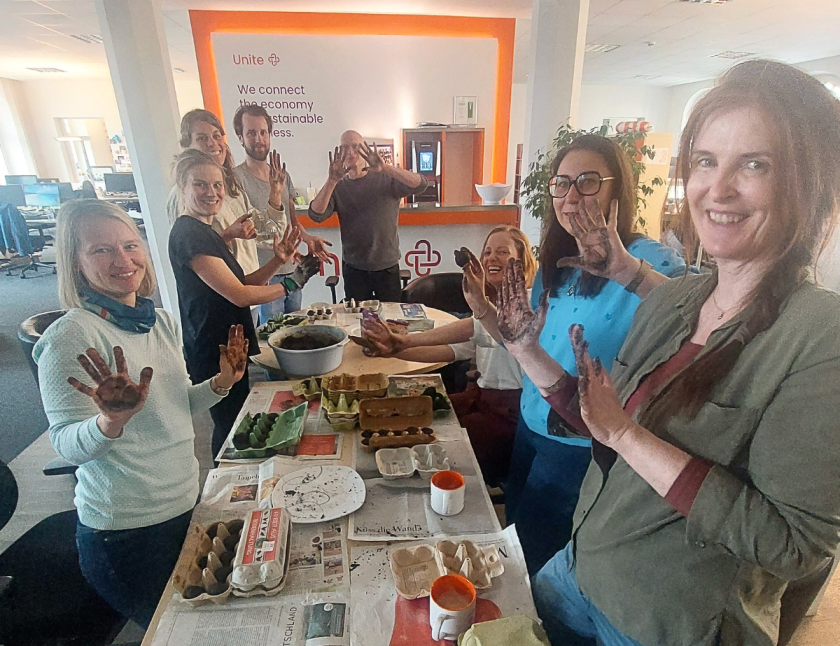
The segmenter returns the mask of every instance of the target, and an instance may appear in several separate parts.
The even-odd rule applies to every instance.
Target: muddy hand
[[[588,351],[589,346],[583,335],[584,329],[582,325],[574,324],[568,329],[575,357],[578,374],[578,390],[580,398],[581,416],[591,433],[594,439],[607,446],[614,446],[628,430],[636,425],[623,409],[616,389],[611,380],[609,373],[603,367],[598,356],[593,360]]]
[[[561,258],[557,263],[557,268],[570,267],[577,268],[595,275],[613,279],[629,266],[638,264],[626,250],[617,232],[618,210],[618,200],[611,200],[609,221],[606,220],[595,198],[586,197],[578,203],[578,212],[570,215],[569,222],[580,251],[580,256]]]
[[[77,357],[78,362],[96,384],[95,388],[84,384],[74,377],[69,377],[67,381],[74,388],[91,398],[104,416],[111,421],[118,421],[124,424],[138,411],[142,408],[146,400],[154,370],[150,367],[143,368],[140,373],[140,380],[137,384],[129,377],[126,360],[120,345],[113,348],[115,366],[118,373],[114,374],[95,348],[88,348],[86,354],[82,354]]]
[[[539,344],[539,337],[544,326],[548,307],[548,289],[541,294],[538,308],[536,313],[532,310],[527,290],[523,262],[511,258],[508,262],[501,287],[497,295],[497,318],[499,331],[505,341],[506,347],[514,353]]]
[[[220,357],[220,373],[216,381],[218,386],[226,389],[231,387],[241,379],[247,367],[249,341],[245,338],[243,325],[239,324],[230,326],[227,345],[219,345]]]

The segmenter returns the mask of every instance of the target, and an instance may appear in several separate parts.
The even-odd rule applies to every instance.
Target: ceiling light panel
[[[70,34],[71,37],[86,43],[91,44],[103,44],[103,40],[102,36],[93,34]]]
[[[26,70],[42,73],[66,73],[66,70],[55,68],[46,67],[42,68],[31,67],[27,67]]]
[[[712,57],[724,59],[733,60],[750,57],[756,55],[750,52],[734,51],[725,51],[710,56]]]
[[[602,53],[614,51],[620,47],[619,45],[604,44],[590,43],[585,46],[585,52],[590,53]]]

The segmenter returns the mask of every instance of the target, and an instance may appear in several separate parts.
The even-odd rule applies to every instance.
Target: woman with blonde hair
[[[453,394],[451,400],[459,420],[468,433],[485,480],[495,485],[506,478],[519,414],[519,402],[522,385],[522,371],[506,350],[489,335],[479,321],[488,310],[488,299],[494,302],[508,259],[513,258],[523,262],[526,281],[530,285],[538,269],[528,238],[517,228],[503,224],[491,230],[484,243],[480,262],[469,254],[471,261],[465,271],[465,279],[483,284],[484,298],[467,300],[475,316],[431,330],[411,335],[394,335],[385,326],[372,323],[366,325],[363,334],[376,348],[375,354],[422,362],[451,362],[466,359],[475,359],[479,376],[477,384],[470,384],[465,392]]]
[[[213,223],[225,199],[226,191],[223,169],[209,154],[188,148],[177,157],[174,167],[175,178],[185,213],[177,219],[170,233],[169,254],[177,285],[187,367],[194,382],[201,382],[210,376],[219,360],[219,346],[224,343],[229,325],[242,325],[253,355],[260,352],[249,307],[272,301],[302,287],[319,269],[321,263],[313,256],[307,256],[282,283],[267,284],[281,266],[298,255],[296,250],[300,239],[299,230],[286,226],[282,239],[278,234],[274,236],[272,260],[247,275],[213,227]],[[229,396],[210,410],[214,423],[212,449],[214,457],[218,454],[250,390],[247,375],[235,383]]]
[[[78,511],[77,542],[81,571],[107,603],[142,626],[148,626],[181,548],[199,490],[191,416],[218,403],[245,372],[248,346],[241,326],[230,328],[212,376],[192,386],[184,363],[180,328],[172,314],[155,308],[150,298],[155,289],[155,274],[136,225],[119,207],[99,200],[74,200],[61,207],[57,219],[56,248],[60,300],[69,311],[49,327],[33,349],[44,407],[50,423],[49,434],[58,455],[78,466],[75,502]]]

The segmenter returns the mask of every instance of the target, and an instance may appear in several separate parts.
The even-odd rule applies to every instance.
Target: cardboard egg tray
[[[177,563],[173,576],[173,585],[180,594],[183,602],[194,607],[210,603],[221,604],[230,596],[232,566],[244,523],[241,519],[231,521],[214,523],[206,527],[192,526],[185,541],[184,558]]]
[[[369,453],[385,448],[413,447],[420,444],[428,444],[436,441],[434,430],[428,427],[411,427],[407,429],[392,431],[383,430],[378,431],[365,430],[361,432],[361,442],[362,450]]]
[[[312,377],[295,384],[292,389],[293,393],[297,396],[303,397],[308,401],[312,401],[321,398],[322,394],[321,387],[321,378]]]
[[[344,393],[340,396],[337,405],[330,401],[325,394],[322,397],[321,404],[326,420],[334,430],[352,430],[356,427],[359,417],[359,399],[349,403]]]
[[[430,425],[433,419],[432,398],[425,396],[407,396],[376,399],[365,399],[360,401],[360,427],[364,430],[383,430],[394,431],[407,429],[411,427],[424,427]]]
[[[358,376],[343,373],[326,378],[322,382],[322,388],[326,397],[334,404],[338,404],[340,398],[343,394],[349,403],[362,399],[369,398],[386,397],[389,381],[387,376],[381,373],[371,374],[366,374]]]
[[[245,415],[235,431],[231,441],[236,457],[243,458],[259,458],[269,456],[281,450],[296,446],[299,442],[304,428],[308,408],[306,403],[302,403],[282,413],[260,413],[253,417],[249,414]]]
[[[504,571],[498,547],[494,545],[479,547],[469,541],[458,542],[446,540],[438,542],[435,546],[424,544],[395,549],[390,552],[390,565],[398,593],[405,598],[412,599],[428,596],[433,582],[439,577],[448,574],[459,574],[470,580],[477,589],[486,589],[492,587],[492,579],[501,575]]]
[[[284,587],[289,560],[291,522],[288,512],[282,508],[251,510],[245,518],[241,536],[232,565],[230,584],[235,595],[245,597],[275,595]]]
[[[387,480],[411,477],[417,470],[423,479],[429,479],[437,471],[446,470],[450,468],[445,449],[439,444],[421,444],[408,448],[384,448],[376,451],[376,461],[379,472]]]

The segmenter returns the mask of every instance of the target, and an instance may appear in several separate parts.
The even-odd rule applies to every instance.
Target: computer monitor
[[[133,173],[105,173],[104,177],[106,192],[111,193],[136,193],[136,188]]]
[[[38,184],[57,184],[59,183],[59,179],[57,178],[38,178],[37,181]]]
[[[60,182],[56,184],[58,186],[60,202],[63,203],[70,200],[75,199],[76,196],[74,191],[70,182]]]
[[[59,207],[60,203],[59,186],[55,184],[36,184],[32,185],[23,185],[25,197],[26,206],[35,207]]]
[[[6,175],[5,178],[6,184],[29,185],[33,184],[37,184],[37,179],[38,179],[36,175]]]
[[[16,184],[8,184],[10,185],[0,186],[0,203],[8,203],[14,206],[26,206],[24,191],[23,186]]]

